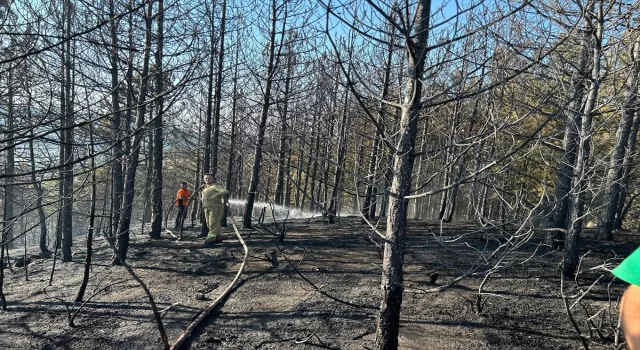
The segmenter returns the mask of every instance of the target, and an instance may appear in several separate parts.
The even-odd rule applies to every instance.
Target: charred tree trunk
[[[585,19],[587,28],[593,28],[585,44],[590,45],[592,68],[590,78],[591,84],[586,98],[579,136],[577,160],[573,176],[574,180],[571,193],[571,206],[569,228],[565,242],[565,246],[562,269],[564,276],[568,278],[573,276],[578,265],[579,261],[580,235],[581,235],[585,201],[589,171],[588,167],[591,156],[592,121],[600,85],[600,69],[602,49],[603,7],[602,1],[597,1],[597,17],[593,19],[591,11],[586,11]]]
[[[112,199],[112,232],[116,232],[121,209],[123,192],[123,167],[122,160],[123,156],[122,139],[123,136],[121,122],[121,118],[122,114],[120,106],[118,66],[119,61],[118,50],[117,21],[110,23],[111,46],[110,50],[111,90],[111,101],[113,113],[112,125],[113,131],[113,146],[112,153],[113,157],[112,166]],[[115,15],[115,5],[114,0],[109,0],[109,15],[112,19]]]
[[[347,146],[346,133],[346,126],[349,121],[348,115],[349,113],[349,90],[346,89],[342,109],[342,117],[340,123],[340,128],[338,136],[337,156],[337,160],[333,183],[332,192],[329,203],[328,212],[328,221],[331,225],[335,223],[335,216],[337,215],[338,197],[339,190],[342,186],[343,170],[345,163],[346,150]],[[350,79],[350,63],[347,72],[347,79]],[[353,47],[349,47],[349,56],[353,55],[352,54]],[[349,61],[351,61],[351,57],[349,57]]]
[[[201,134],[202,130],[201,123],[202,120],[200,115],[200,121],[198,124],[198,140],[197,142],[198,146],[196,150],[196,168],[194,174],[194,179],[192,188],[196,189],[200,187],[200,182],[203,177],[201,173],[201,169],[200,167],[201,163],[200,154]],[[199,210],[201,205],[201,200],[195,200],[192,207],[191,214],[191,227],[193,227],[195,222],[198,217]]]
[[[316,99],[316,104],[312,113],[312,132],[316,135],[314,140],[312,142],[313,147],[309,151],[305,172],[305,177],[304,184],[299,197],[297,195],[296,203],[300,197],[300,203],[298,207],[304,211],[306,198],[309,197],[310,203],[310,211],[313,211],[314,207],[314,195],[313,197],[314,187],[313,189],[316,173],[317,159],[313,156],[319,151],[319,136],[316,132],[317,128],[317,96]],[[298,139],[301,144],[300,149],[302,151],[303,138],[302,137]],[[299,157],[303,158],[303,153],[301,152]],[[307,188],[310,187],[310,190],[307,195]]]
[[[233,176],[234,155],[234,151],[236,144],[237,113],[238,85],[239,50],[239,45],[238,45],[235,56],[233,83],[233,90],[232,107],[231,111],[232,115],[230,139],[230,147],[225,184],[230,194],[225,196],[225,201],[228,202],[228,200],[235,187],[231,184]],[[227,227],[228,206],[224,205],[221,226],[223,227]]]
[[[617,129],[615,145],[611,156],[610,165],[605,182],[608,186],[607,193],[605,197],[606,201],[605,208],[601,214],[598,226],[596,230],[596,239],[609,241],[613,240],[613,231],[616,212],[618,208],[620,196],[621,182],[623,175],[623,164],[626,153],[637,105],[638,79],[640,72],[640,64],[639,60],[640,48],[640,42],[635,41],[629,56],[633,59],[631,71],[625,82],[624,103],[621,118]]]
[[[623,175],[620,181],[620,197],[616,215],[614,229],[622,229],[622,224],[626,213],[625,206],[627,196],[629,192],[629,187],[628,187],[631,169],[632,171],[631,165],[633,164],[634,160],[638,131],[640,127],[640,114],[638,110],[638,106],[636,106],[635,114],[631,129],[627,146],[627,150],[623,161],[622,170]],[[627,210],[630,206],[626,206]]]
[[[164,37],[164,11],[163,0],[158,0],[157,27],[157,47],[155,55],[155,83],[156,105],[156,115],[154,121],[154,148],[153,161],[154,179],[152,191],[152,222],[149,237],[153,239],[157,239],[161,238],[162,229],[163,211],[162,190],[163,192],[163,154],[164,140],[163,135],[164,95],[164,78],[163,59]]]
[[[318,199],[316,196],[315,187],[318,182],[317,180],[318,160],[318,156],[320,153],[320,133],[318,129],[317,116],[318,113],[314,113],[314,129],[315,137],[315,145],[312,152],[310,152],[309,157],[309,163],[313,164],[311,168],[311,179],[309,195],[310,199],[310,209],[313,213],[318,207],[317,203]],[[304,204],[304,197],[303,202]]]
[[[424,218],[423,208],[424,206],[424,197],[420,197],[415,200],[414,206],[413,219],[416,220]],[[415,187],[417,191],[418,186],[420,186],[420,182],[422,178],[422,174],[424,171],[423,167],[424,161],[418,160],[418,167],[416,173],[416,183]],[[427,122],[423,127],[420,142],[420,149],[423,150],[427,141],[426,136],[428,128]]]
[[[97,194],[96,174],[95,153],[94,146],[93,129],[91,124],[89,124],[89,128],[91,147],[91,200],[89,216],[89,224],[86,247],[87,251],[86,253],[85,264],[82,281],[76,297],[75,302],[82,302],[83,300],[87,285],[89,280],[92,260],[92,248],[94,228]]]
[[[578,132],[581,128],[581,112],[583,108],[583,104],[588,56],[586,44],[583,41],[577,65],[572,73],[571,81],[573,90],[568,110],[569,115],[566,122],[563,143],[563,148],[564,152],[557,169],[557,177],[555,187],[555,206],[549,219],[549,228],[566,229],[569,224],[568,219],[571,200],[570,194],[571,190],[573,173],[577,158],[578,136]],[[560,238],[559,232],[549,232],[546,238],[547,244],[551,244],[551,242]]]
[[[146,140],[143,135],[143,143],[146,142],[146,148],[142,149],[147,151],[142,152],[143,162],[145,166],[145,178],[143,190],[144,194],[144,205],[143,222],[151,225],[152,221],[152,197],[154,177],[154,168],[153,164],[154,150],[154,137],[155,133],[150,129],[145,130]],[[154,112],[154,104],[148,104],[148,120],[153,120]]]
[[[73,122],[74,108],[72,98],[71,69],[72,68],[71,51],[71,20],[72,6],[70,0],[65,0],[64,5],[65,29],[65,37],[69,39],[65,41],[64,70],[64,77],[65,104],[63,120],[65,126],[63,132],[65,135],[65,143],[60,146],[64,148],[64,176],[61,180],[63,184],[63,195],[62,199],[63,203],[62,212],[62,244],[63,262],[72,262],[72,251],[71,251],[73,235],[72,221],[73,197]]]
[[[36,168],[34,144],[33,140],[34,138],[34,131],[32,128],[30,132],[29,149],[29,160],[31,168],[30,178],[37,197],[35,204],[37,209],[40,228],[39,243],[39,248],[42,255],[48,255],[50,252],[47,246],[47,236],[48,232],[46,222],[46,217],[43,205],[43,198],[44,192],[40,183],[36,177],[37,168]],[[25,82],[27,98],[27,116],[30,121],[33,120],[32,111],[32,104],[33,102],[29,74],[25,76],[26,82]]]
[[[127,167],[125,179],[125,187],[123,201],[122,213],[117,232],[117,254],[112,259],[112,264],[120,264],[120,261],[125,261],[129,245],[130,226],[133,202],[135,195],[135,177],[139,161],[139,157],[142,134],[146,112],[146,101],[149,78],[149,69],[152,23],[152,2],[147,5],[145,16],[145,45],[141,75],[140,92],[138,96],[138,100],[135,133],[131,148],[130,161]]]
[[[205,128],[204,132],[205,138],[204,143],[203,170],[203,174],[208,174],[216,170],[211,168],[211,159],[213,151],[212,137],[213,109],[213,102],[214,88],[213,84],[214,78],[215,56],[216,49],[215,40],[215,28],[214,24],[215,12],[215,1],[212,2],[211,19],[210,48],[207,95],[207,105],[205,117]],[[201,225],[201,229],[199,237],[206,237],[208,230],[204,216],[204,211],[201,211],[200,219]]]
[[[218,168],[218,149],[220,129],[220,115],[222,92],[223,74],[223,70],[225,43],[226,10],[226,0],[222,0],[222,11],[220,29],[219,50],[217,54],[217,63],[216,82],[214,98],[215,103],[214,108],[213,124],[212,151],[211,172],[215,179]]]
[[[5,176],[3,205],[4,203],[3,219],[4,225],[2,233],[5,237],[4,243],[0,247],[2,250],[11,248],[12,243],[8,242],[13,238],[13,229],[15,225],[14,209],[15,193],[14,175],[15,173],[15,152],[14,129],[14,94],[15,94],[13,74],[13,69],[10,68],[8,72],[8,78],[7,82],[8,86],[8,100],[6,126],[6,137],[7,141],[6,162],[4,169]],[[0,264],[5,263],[1,259]]]
[[[205,118],[205,128],[204,133],[205,137],[204,142],[204,152],[202,169],[204,174],[210,173],[211,169],[212,142],[211,138],[212,132],[212,102],[214,91],[213,82],[214,78],[215,56],[216,47],[215,44],[215,26],[214,28],[215,0],[211,12],[211,25],[209,61],[208,82],[206,100],[207,104]]]
[[[8,225],[7,221],[3,221],[2,231],[0,234],[0,302],[2,305],[2,310],[5,311],[7,310],[7,303],[6,298],[4,292],[4,263],[5,253],[4,255],[5,250],[4,248],[7,242],[6,237],[7,237],[6,232],[8,229]]]
[[[375,215],[375,210],[371,210],[374,200],[374,189],[378,167],[380,152],[380,146],[382,142],[381,138],[385,136],[381,134],[381,129],[376,128],[375,136],[372,145],[368,170],[364,202],[362,208],[362,215],[368,219]],[[391,67],[393,55],[393,50],[395,43],[395,36],[392,30],[393,26],[390,22],[388,25],[389,34],[384,71],[383,82],[381,94],[381,99],[384,100],[388,98],[389,92],[389,88],[391,81]],[[378,110],[376,122],[382,127],[384,118],[385,106],[382,102],[378,106]],[[395,14],[391,18],[395,18]]]
[[[30,159],[32,172],[31,175],[31,180],[33,184],[34,189],[36,192],[36,204],[38,215],[40,228],[39,243],[39,247],[40,251],[43,255],[50,254],[50,252],[47,246],[47,232],[46,217],[43,206],[43,196],[44,192],[39,182],[36,178],[35,174],[36,170],[34,149],[33,140],[30,140],[29,143]],[[32,137],[33,135],[33,129],[32,131]]]
[[[255,199],[259,184],[260,166],[261,166],[265,131],[268,114],[271,103],[271,89],[274,77],[276,66],[275,58],[276,54],[276,43],[275,43],[277,28],[277,4],[276,0],[272,0],[271,9],[271,24],[269,37],[268,62],[265,79],[265,84],[259,125],[258,130],[258,136],[255,148],[254,161],[252,169],[252,173],[243,218],[243,228],[252,228],[252,215]]]
[[[287,151],[288,140],[287,131],[287,121],[290,95],[290,85],[293,68],[293,62],[292,43],[287,43],[287,55],[285,84],[284,91],[283,106],[280,117],[280,136],[278,148],[278,165],[276,179],[276,188],[274,198],[275,203],[281,205],[285,205],[284,201],[285,183],[285,173],[289,171],[289,167],[285,165],[285,154]]]

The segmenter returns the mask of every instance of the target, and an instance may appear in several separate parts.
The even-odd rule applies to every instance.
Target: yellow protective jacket
[[[225,194],[229,192],[222,186],[217,184],[213,184],[204,188],[202,192],[202,204],[203,208],[209,208],[221,206],[224,204],[223,199],[223,195],[215,199],[211,199],[212,196],[217,193],[221,193]]]

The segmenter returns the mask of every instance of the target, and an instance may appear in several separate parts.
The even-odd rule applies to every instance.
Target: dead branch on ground
[[[110,247],[121,264],[135,281],[140,285],[148,299],[150,305],[152,309],[153,314],[165,349],[169,349],[168,339],[159,313],[154,299],[145,283],[141,280],[133,270],[131,266],[122,258],[120,256],[117,249],[112,241],[104,234],[105,238]]]
[[[295,273],[301,278],[315,290],[322,295],[330,299],[340,303],[354,307],[361,308],[378,310],[378,307],[369,305],[357,304],[351,303],[340,299],[322,290],[311,281],[298,270],[297,265],[294,266],[294,264],[283,251],[281,247],[277,243],[276,246],[282,256]],[[265,227],[264,229],[268,231],[268,228]]]
[[[243,262],[234,279],[231,283],[217,299],[198,315],[198,316],[187,328],[171,346],[171,350],[177,350],[189,338],[193,331],[230,292],[234,288],[243,272],[249,255],[248,247],[242,238],[238,230],[234,218],[232,217],[232,225],[238,239],[243,246],[245,252]]]
[[[587,350],[589,349],[588,344],[585,338],[582,334],[579,327],[576,322],[571,311],[569,306],[568,299],[564,292],[564,275],[561,270],[560,283],[560,291],[563,302],[567,315],[577,334],[581,342],[584,349]]]
[[[309,336],[302,340],[296,340],[295,343],[298,344],[304,344],[310,341],[311,338],[315,336],[319,341],[321,341],[317,336],[316,334],[320,328],[326,324],[333,316],[337,310],[337,306],[336,306],[328,317],[317,327],[316,328]]]

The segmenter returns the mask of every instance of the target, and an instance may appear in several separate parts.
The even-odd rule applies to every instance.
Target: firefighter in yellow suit
[[[215,243],[220,233],[220,224],[223,213],[224,200],[224,196],[230,193],[225,187],[215,184],[215,180],[212,174],[205,174],[204,177],[205,187],[202,192],[202,205],[208,229],[208,234],[204,244]]]

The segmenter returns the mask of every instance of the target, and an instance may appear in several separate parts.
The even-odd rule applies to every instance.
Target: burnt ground
[[[576,349],[582,347],[576,330],[569,320],[561,294],[559,273],[560,253],[540,244],[541,235],[518,232],[511,242],[498,231],[478,232],[474,225],[456,223],[442,227],[432,222],[410,222],[405,261],[405,291],[401,320],[400,349]],[[241,231],[251,251],[248,263],[238,285],[194,333],[183,349],[365,349],[373,345],[382,261],[368,229],[353,218],[343,218],[337,225],[328,225],[317,219],[288,221],[285,241],[277,246],[275,237],[263,230]],[[36,259],[28,265],[29,281],[25,281],[24,267],[6,271],[4,288],[9,310],[0,314],[0,349],[161,349],[160,337],[144,292],[123,268],[107,264],[111,255],[103,237],[96,240],[94,261],[87,296],[95,295],[82,307],[73,303],[82,275],[85,248],[80,240],[75,244],[73,263],[57,263],[53,283],[48,286],[53,259]],[[204,248],[194,230],[186,231],[184,241],[176,241],[167,236],[160,240],[151,240],[139,233],[133,237],[128,260],[153,294],[160,310],[170,343],[180,335],[201,309],[209,305],[232,281],[242,261],[244,250],[229,227],[223,231],[224,242],[212,248]],[[591,349],[614,349],[618,299],[625,285],[601,267],[611,268],[638,246],[640,235],[628,232],[616,233],[616,241],[604,244],[593,241],[588,230],[583,239],[583,256],[578,277],[564,283],[564,288],[569,306],[582,296],[572,309],[572,315]],[[512,254],[489,254],[503,243],[505,248],[520,245]],[[469,275],[449,288],[433,292],[465,274]],[[68,315],[78,310],[73,327],[68,326]],[[278,257],[277,267],[267,260],[273,253]],[[434,272],[439,273],[436,283],[430,282]],[[333,299],[319,293],[316,288],[330,294]],[[294,267],[314,285],[303,280]],[[21,250],[12,250],[13,255],[22,254]]]

